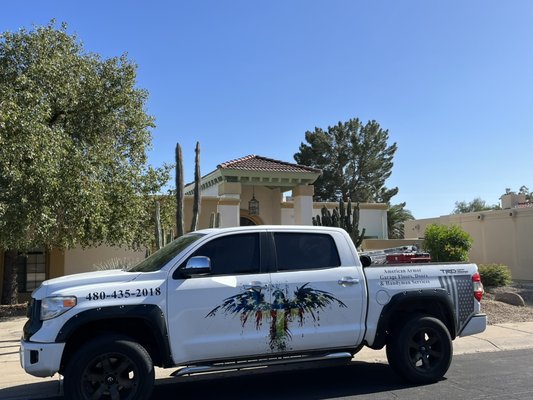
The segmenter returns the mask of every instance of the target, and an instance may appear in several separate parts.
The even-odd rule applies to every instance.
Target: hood
[[[139,276],[140,272],[130,272],[116,269],[118,270],[111,270],[99,271],[69,275],[44,281],[40,287],[33,292],[33,297],[38,300],[54,294],[58,294],[64,289],[75,288],[88,285],[93,285],[101,283],[110,284],[108,283],[128,282],[133,280]]]

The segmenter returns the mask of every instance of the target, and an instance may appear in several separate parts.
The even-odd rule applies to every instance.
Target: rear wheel
[[[442,378],[447,371],[451,363],[453,350],[451,338],[447,328],[440,320],[429,316],[417,315],[408,320],[400,327],[394,330],[386,347],[386,351],[389,364],[396,373],[409,381],[416,383],[428,383],[437,381]]]
[[[149,398],[154,384],[154,370],[151,358],[146,350],[140,344],[119,336],[101,336],[81,348],[74,354],[65,371],[64,390],[66,399],[81,399],[139,400]]]

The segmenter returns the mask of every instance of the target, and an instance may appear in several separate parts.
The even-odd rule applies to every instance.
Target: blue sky
[[[138,65],[138,86],[150,92],[146,111],[157,119],[148,160],[153,166],[174,162],[175,143],[180,142],[184,152],[187,181],[193,177],[195,142],[201,143],[201,166],[203,174],[215,169],[217,164],[251,153],[291,162],[308,129],[324,128],[352,118],[378,121],[398,146],[388,187],[398,186],[400,191],[392,203],[405,202],[417,219],[449,214],[457,201],[479,198],[495,205],[507,187],[517,191],[523,184],[533,189],[533,2],[526,0],[504,1],[482,0],[420,0],[316,1],[310,0],[186,1],[28,1],[3,1],[0,13],[0,32],[49,23],[51,18],[68,23],[68,31],[77,35],[88,51],[98,53],[105,58],[125,54]]]

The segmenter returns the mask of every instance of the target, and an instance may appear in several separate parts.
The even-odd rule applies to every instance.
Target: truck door
[[[364,333],[364,312],[366,308],[366,291],[361,267],[355,265],[353,254],[348,255],[345,250],[339,253],[338,249],[348,249],[345,236],[339,233],[272,232],[275,248],[277,271],[272,273],[272,309],[270,346],[273,351],[303,351],[328,348],[332,349],[353,347],[359,344]]]
[[[208,256],[211,264],[211,273],[187,278],[180,277],[179,270],[186,265],[186,260],[180,267],[168,284],[168,317],[172,352],[175,363],[180,364],[186,362],[241,357],[265,353],[268,349],[268,342],[262,329],[262,316],[266,311],[270,298],[270,274],[261,272],[261,237],[266,233],[256,232],[252,233],[234,234],[217,237],[203,245],[190,256]]]

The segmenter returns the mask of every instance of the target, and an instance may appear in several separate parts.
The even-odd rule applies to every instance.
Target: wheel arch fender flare
[[[376,349],[380,349],[385,345],[392,326],[407,315],[413,312],[423,313],[441,320],[447,328],[453,341],[457,334],[457,325],[454,305],[452,300],[447,291],[441,288],[435,289],[425,289],[413,291],[407,291],[395,294],[387,304],[383,308],[380,314],[377,326],[375,338],[372,344],[371,348]]]
[[[57,335],[55,341],[68,343],[79,332],[90,325],[116,324],[114,325],[126,328],[127,322],[142,323],[149,327],[150,333],[153,337],[156,349],[161,356],[161,363],[164,365],[173,365],[171,351],[167,326],[164,313],[158,305],[150,304],[142,304],[140,305],[125,305],[104,307],[100,307],[83,311],[73,316],[62,326]],[[138,332],[129,332],[125,329],[120,332],[135,338]]]

